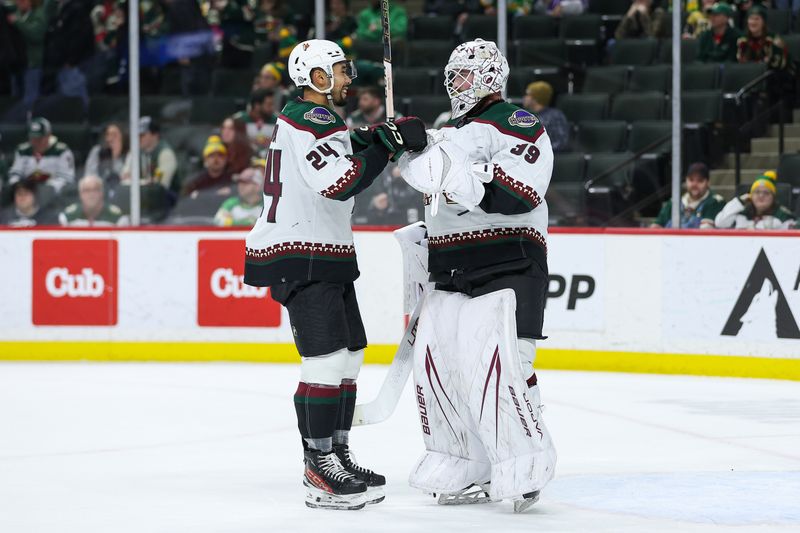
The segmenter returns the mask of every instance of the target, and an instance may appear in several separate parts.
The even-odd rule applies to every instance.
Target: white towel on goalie
[[[556,452],[537,405],[529,397],[518,354],[514,317],[515,299],[513,290],[503,290],[473,299],[460,294],[435,291],[426,296],[420,317],[415,346],[414,377],[426,451],[410,475],[410,485],[427,491],[445,493],[457,491],[473,483],[491,482],[490,494],[493,499],[518,498],[523,494],[542,489],[554,476]]]

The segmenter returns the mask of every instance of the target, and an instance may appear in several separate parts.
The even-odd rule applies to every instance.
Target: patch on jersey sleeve
[[[522,109],[516,109],[508,118],[508,123],[513,126],[524,128],[529,128],[535,126],[539,122],[537,117],[531,113]]]
[[[303,115],[305,119],[317,124],[324,125],[328,125],[335,122],[336,118],[331,111],[323,107],[317,106],[307,112]]]

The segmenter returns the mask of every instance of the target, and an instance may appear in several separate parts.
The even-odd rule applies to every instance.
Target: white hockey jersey
[[[449,273],[456,270],[466,271],[525,258],[532,258],[540,263],[546,272],[546,248],[548,213],[545,197],[553,170],[553,152],[549,138],[542,125],[534,115],[512,104],[501,100],[489,105],[477,115],[448,122],[437,134],[439,138],[450,140],[469,153],[469,162],[491,164],[492,181],[484,184],[485,194],[477,207],[470,212],[444,196],[440,196],[437,216],[431,216],[430,198],[426,198],[426,222],[429,240],[429,270],[433,275]]]
[[[353,196],[371,184],[388,162],[389,153],[381,144],[375,144],[354,155],[346,125],[334,111],[325,106],[298,99],[287,103],[277,121],[268,153],[264,181],[264,209],[246,240],[245,284],[267,286],[290,281],[321,281],[348,282],[359,276],[350,219],[354,203]]]

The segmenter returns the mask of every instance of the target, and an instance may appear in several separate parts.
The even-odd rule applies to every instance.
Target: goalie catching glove
[[[427,136],[424,123],[422,120],[416,117],[404,117],[398,119],[394,122],[381,123],[375,127],[375,141],[380,142],[391,152],[393,152],[392,161],[396,161],[406,150],[410,152],[417,152],[425,149],[427,145]]]

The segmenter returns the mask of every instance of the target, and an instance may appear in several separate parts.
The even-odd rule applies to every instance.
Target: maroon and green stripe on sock
[[[339,416],[341,390],[339,386],[311,384],[300,382],[294,396],[294,401],[298,422],[298,428],[302,437],[306,439],[313,439],[330,438],[336,429]]]

